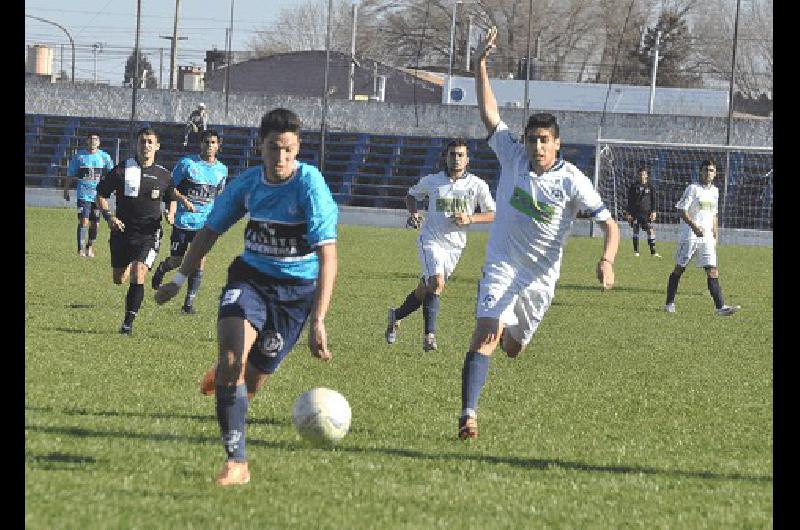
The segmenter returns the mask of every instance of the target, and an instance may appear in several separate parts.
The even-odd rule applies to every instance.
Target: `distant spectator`
[[[202,134],[207,128],[208,115],[205,104],[201,102],[197,107],[190,115],[187,120],[183,146],[187,147],[190,135]]]

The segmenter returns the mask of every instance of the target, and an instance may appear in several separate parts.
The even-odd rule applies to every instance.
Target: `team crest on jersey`
[[[274,357],[284,348],[284,340],[281,334],[273,330],[268,330],[263,335],[260,342],[260,348],[262,353],[268,357]]]
[[[483,298],[482,302],[484,306],[490,308],[494,306],[497,302],[497,300],[493,294],[489,293]]]

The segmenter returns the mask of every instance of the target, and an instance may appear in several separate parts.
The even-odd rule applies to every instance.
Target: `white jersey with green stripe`
[[[704,234],[704,238],[713,240],[713,233],[714,219],[717,215],[719,191],[717,187],[710,183],[707,187],[697,184],[690,184],[685,190],[683,196],[676,205],[677,209],[686,211],[688,216],[703,229]],[[699,239],[694,233],[686,222],[681,218],[679,237],[683,240]]]
[[[589,179],[573,164],[560,159],[548,170],[538,176],[531,168],[525,146],[515,139],[502,120],[488,140],[500,163],[501,169],[497,192],[497,213],[491,229],[486,255],[486,264],[513,274],[521,285],[542,282],[554,286],[559,274],[563,247],[578,212],[587,212],[594,220],[602,222],[612,217]]]
[[[456,213],[465,213],[472,216],[480,205],[481,212],[495,212],[495,202],[486,181],[468,172],[456,180],[452,180],[445,170],[438,173],[425,175],[418,183],[410,188],[408,194],[421,201],[428,196],[428,207],[425,220],[420,233],[421,240],[447,243],[453,247],[461,249],[465,248],[467,226],[456,225],[453,218]]]

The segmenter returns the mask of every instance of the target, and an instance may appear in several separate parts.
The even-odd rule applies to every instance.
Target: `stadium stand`
[[[401,136],[331,131],[326,134],[324,175],[337,202],[344,205],[400,209],[405,207],[404,198],[409,187],[425,174],[442,170],[444,148],[451,138],[443,137]],[[129,121],[124,120],[25,114],[26,186],[61,187],[70,157],[85,144],[86,133],[92,129],[101,135],[101,146],[115,161],[128,154]],[[221,134],[223,144],[219,157],[228,167],[233,177],[245,169],[261,163],[257,143],[258,128],[209,124]],[[147,122],[134,122],[133,130],[149,124],[159,132],[161,148],[157,156],[159,164],[171,169],[187,150],[182,146],[184,123]],[[494,193],[499,169],[498,161],[484,139],[469,139],[470,171],[487,181]],[[593,175],[595,150],[593,145],[563,145],[562,154],[589,175]],[[321,141],[319,131],[303,131],[299,159],[320,166]]]

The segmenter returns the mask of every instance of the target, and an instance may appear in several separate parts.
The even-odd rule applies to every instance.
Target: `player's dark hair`
[[[155,136],[157,141],[159,140],[159,136],[157,132],[151,127],[143,127],[137,131],[136,136],[137,140],[139,139],[138,138],[144,135],[151,135]]]
[[[637,174],[642,173],[640,172],[645,172],[649,174],[649,171],[647,167],[643,165],[641,166],[639,166],[637,170]]]
[[[458,147],[468,147],[467,140],[461,137],[459,137],[450,141],[447,145],[445,150],[446,154],[451,148]]]
[[[200,138],[200,142],[204,142],[207,138],[211,137],[215,137],[218,139],[218,143],[221,145],[222,141],[218,133],[215,129],[207,129],[201,133]]]
[[[701,171],[706,168],[710,166],[714,166],[716,169],[717,165],[716,162],[713,157],[705,160],[704,159],[701,163],[700,167]]]
[[[533,129],[542,128],[550,129],[552,131],[554,138],[559,138],[559,126],[556,118],[553,114],[547,113],[537,113],[531,115],[529,118],[524,131],[527,135],[528,131]]]
[[[259,131],[259,138],[263,140],[269,134],[273,132],[282,133],[289,132],[294,133],[299,135],[301,127],[301,122],[299,117],[293,111],[283,108],[276,108],[265,114],[262,118]]]
[[[95,130],[88,130],[85,136],[87,139],[93,136],[97,136],[99,139],[100,137],[99,133]]]

